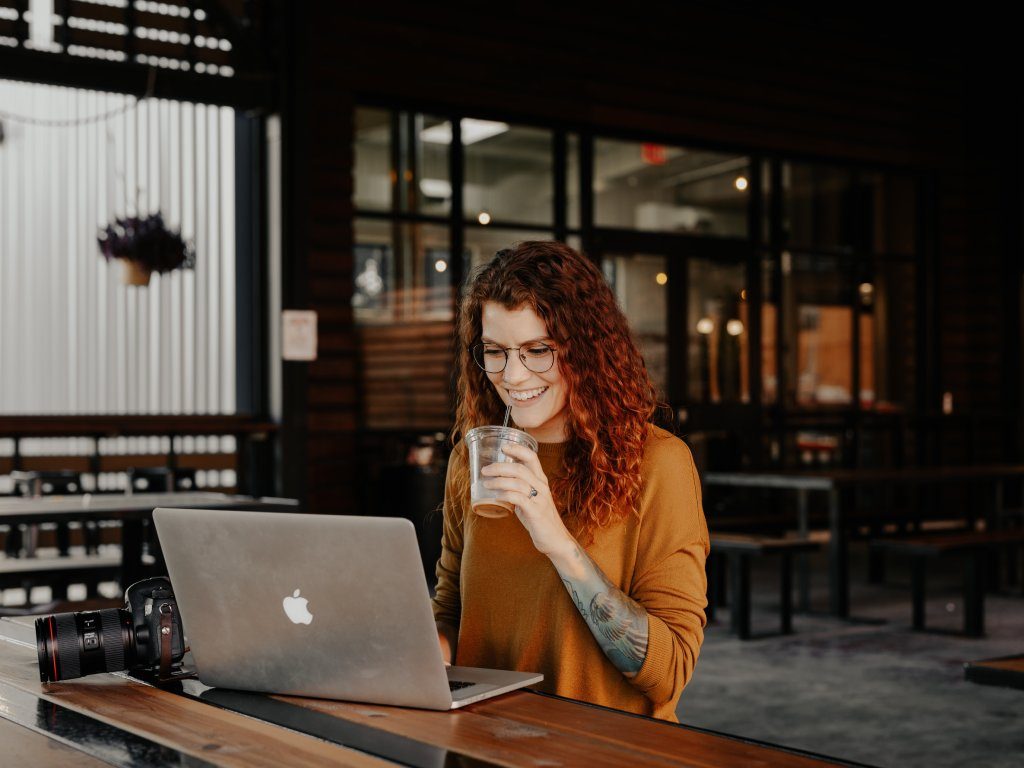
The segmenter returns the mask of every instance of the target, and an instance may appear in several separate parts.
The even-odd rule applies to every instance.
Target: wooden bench
[[[1018,655],[964,663],[965,679],[978,684],[1015,688],[1024,690],[1024,655]]]
[[[713,619],[716,605],[723,605],[725,574],[721,561],[724,557],[728,562],[728,575],[730,615],[730,631],[734,631],[741,640],[752,638],[751,629],[750,563],[753,556],[778,555],[781,561],[780,576],[780,634],[790,634],[792,630],[792,554],[813,551],[820,549],[820,543],[805,539],[779,538],[756,535],[712,532],[711,537],[711,557],[709,561],[709,586],[708,619]]]
[[[984,635],[984,601],[987,581],[986,558],[990,551],[997,546],[1024,545],[1024,529],[998,531],[974,531],[911,537],[899,539],[877,539],[870,542],[870,549],[902,553],[911,556],[912,570],[913,629],[925,631],[926,567],[928,558],[941,556],[951,553],[965,554],[968,562],[964,572],[963,592],[964,596],[964,634],[971,637],[980,637]]]

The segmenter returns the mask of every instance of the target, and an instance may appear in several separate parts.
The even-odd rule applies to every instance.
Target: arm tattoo
[[[560,575],[578,610],[608,659],[629,679],[639,672],[646,656],[648,641],[648,615],[638,603],[616,588],[582,547],[577,544],[572,557],[572,567],[559,568]]]

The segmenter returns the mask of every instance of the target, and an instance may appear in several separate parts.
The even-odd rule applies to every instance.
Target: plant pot
[[[149,284],[151,275],[151,270],[142,265],[138,262],[128,259],[122,259],[123,265],[122,280],[125,285],[145,286]]]

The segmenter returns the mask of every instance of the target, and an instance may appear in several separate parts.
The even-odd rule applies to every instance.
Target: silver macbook
[[[443,710],[452,709],[541,681],[544,675],[444,665],[413,525],[407,519],[215,510],[157,508],[154,521],[199,678],[208,686]]]

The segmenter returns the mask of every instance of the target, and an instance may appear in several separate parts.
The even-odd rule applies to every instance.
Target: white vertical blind
[[[234,112],[228,108],[149,99],[137,103],[129,96],[0,80],[0,113],[19,118],[3,118],[4,140],[0,145],[0,414],[235,413]],[[145,215],[161,211],[166,225],[196,247],[196,269],[153,275],[148,288],[123,285],[120,261],[105,262],[96,243],[101,228],[117,217]]]

